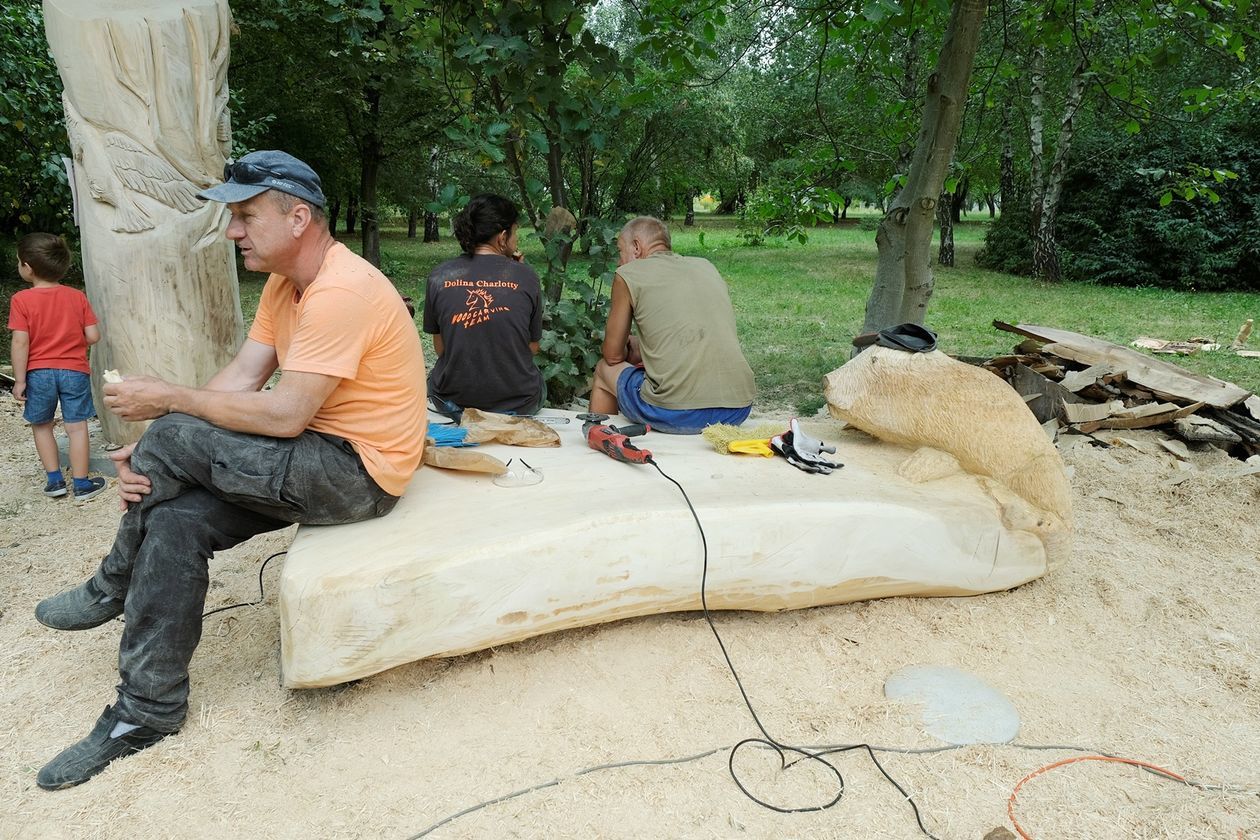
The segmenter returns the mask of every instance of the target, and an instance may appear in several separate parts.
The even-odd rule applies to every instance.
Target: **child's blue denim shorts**
[[[78,371],[43,368],[28,371],[25,408],[23,415],[27,422],[34,425],[49,423],[53,420],[58,401],[60,401],[63,422],[70,423],[86,421],[96,415],[92,399],[90,376]]]
[[[640,388],[646,376],[644,368],[632,367],[621,371],[617,383],[619,413],[636,423],[646,423],[655,431],[672,434],[698,434],[707,426],[722,423],[736,425],[743,423],[751,413],[751,406],[734,408],[724,407],[673,410],[659,407],[643,401]]]

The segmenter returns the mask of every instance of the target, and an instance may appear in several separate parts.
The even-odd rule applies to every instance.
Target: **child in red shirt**
[[[15,376],[14,397],[26,403],[24,417],[31,425],[36,447],[48,479],[43,494],[53,498],[67,495],[67,485],[60,468],[60,456],[53,432],[54,414],[59,401],[69,446],[75,500],[84,501],[99,494],[107,484],[103,478],[88,478],[89,438],[86,420],[95,416],[86,348],[100,340],[97,320],[83,292],[60,285],[71,263],[70,251],[62,238],[46,233],[32,233],[18,241],[18,270],[22,279],[34,287],[17,292],[11,299],[8,326],[13,332],[11,353]]]

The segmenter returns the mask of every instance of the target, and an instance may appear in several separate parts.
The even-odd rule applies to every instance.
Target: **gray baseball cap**
[[[226,203],[240,203],[271,189],[295,196],[322,208],[326,203],[320,179],[310,166],[286,152],[275,150],[264,150],[247,154],[237,161],[226,163],[224,170],[224,183],[206,189],[196,194],[199,198]]]

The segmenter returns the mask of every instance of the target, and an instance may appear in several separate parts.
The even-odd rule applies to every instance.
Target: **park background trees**
[[[69,154],[61,101],[61,84],[43,32],[43,19],[39,3],[4,4],[0,9],[0,178],[0,235],[33,230],[62,230],[70,225],[70,190],[60,159]]]
[[[873,274],[864,329],[927,318],[937,264],[953,263],[952,225],[972,214],[995,218],[982,262],[1052,282],[1061,278],[1191,288],[1260,288],[1256,259],[1260,230],[1255,9],[1249,0],[733,0],[545,0],[533,4],[510,0],[236,0],[231,78],[235,150],[281,146],[310,161],[324,177],[333,229],[357,235],[363,255],[379,264],[381,219],[406,220],[409,234],[432,240],[468,194],[491,189],[514,197],[534,226],[555,206],[577,216],[576,247],[594,259],[569,267],[549,258],[549,365],[578,381],[590,361],[574,345],[599,327],[611,264],[607,229],[628,214],[646,213],[688,222],[697,195],[711,194],[722,212],[737,214],[746,244],[804,240],[815,225],[845,222],[853,203],[879,207],[880,261]],[[43,46],[38,2],[16,2],[0,12],[0,131],[6,147],[0,167],[0,220],[7,235],[34,228],[69,229],[68,194],[58,159],[65,149],[56,73]]]

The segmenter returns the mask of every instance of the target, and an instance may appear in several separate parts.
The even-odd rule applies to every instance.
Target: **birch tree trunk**
[[[956,143],[987,0],[955,0],[934,74],[929,79],[921,127],[905,185],[881,220],[877,233],[878,259],[874,286],[867,304],[863,332],[872,332],[904,322],[922,323],[933,288],[930,251],[937,204]]]
[[[1040,218],[1043,205],[1043,196],[1044,120],[1045,64],[1046,50],[1044,44],[1039,43],[1034,46],[1031,65],[1030,80],[1030,101],[1029,124],[1030,148],[1030,234],[1034,234],[1040,227]]]
[[[1060,265],[1055,238],[1055,227],[1064,178],[1075,129],[1075,118],[1084,95],[1086,63],[1081,60],[1074,70],[1070,81],[1056,146],[1054,159],[1046,176],[1046,183],[1040,187],[1040,208],[1036,218],[1036,227],[1032,230],[1034,275],[1044,280],[1057,281],[1061,279]]]
[[[1013,205],[1006,203],[1016,201],[1015,192],[1014,155],[1011,137],[1009,107],[1004,107],[1002,113],[1002,148],[999,169],[999,192],[1000,206],[1004,209]],[[993,200],[991,194],[988,198],[991,218],[995,216]]]
[[[223,237],[229,216],[225,205],[196,198],[196,192],[220,181],[230,144],[227,77],[231,18],[226,0],[196,0],[175,4],[158,0],[44,0],[44,15],[47,37],[64,85],[63,103],[72,154],[76,220],[79,227],[87,293],[100,322],[102,341],[92,350],[93,390],[105,438],[119,445],[137,440],[147,424],[123,422],[104,408],[101,373],[113,367],[126,374],[150,374],[187,386],[200,386],[233,357],[241,341],[242,322],[233,245]]]

